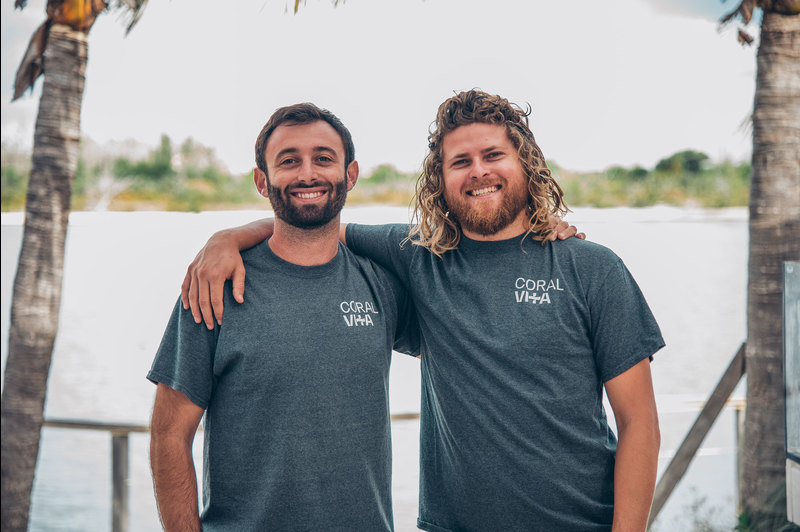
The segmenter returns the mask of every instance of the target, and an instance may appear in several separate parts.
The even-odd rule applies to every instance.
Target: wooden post
[[[745,373],[744,356],[746,343],[743,343],[720,380],[683,441],[658,482],[655,490],[653,502],[648,522],[648,528],[653,523],[677,484],[682,478],[690,463],[729,397]]]
[[[128,532],[129,528],[128,488],[129,472],[129,432],[113,432],[112,438],[112,532]]]

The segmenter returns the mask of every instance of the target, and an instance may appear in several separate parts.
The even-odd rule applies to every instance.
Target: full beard
[[[267,181],[268,194],[275,216],[279,219],[295,227],[303,229],[314,229],[325,225],[339,215],[345,203],[347,194],[346,179],[342,180],[332,184],[328,183],[323,184],[328,188],[328,200],[322,205],[297,205],[293,203],[290,193],[299,189],[314,187],[319,187],[321,183],[315,182],[308,185],[300,185],[290,186],[285,189],[278,189],[272,186]]]
[[[506,182],[503,189],[504,193],[502,202],[499,208],[490,210],[472,207],[461,197],[451,197],[445,190],[445,199],[449,209],[450,217],[460,225],[462,229],[484,236],[488,236],[497,233],[514,222],[522,211],[527,208],[527,191],[523,189],[509,189]]]

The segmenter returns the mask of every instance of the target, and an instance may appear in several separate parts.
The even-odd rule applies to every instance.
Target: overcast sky
[[[718,32],[716,20],[737,3],[717,0],[349,0],[335,8],[326,0],[309,0],[296,16],[286,12],[287,0],[151,0],[136,28],[125,38],[124,23],[115,12],[102,15],[91,32],[82,117],[82,134],[98,142],[132,138],[155,147],[164,133],[177,144],[189,136],[215,149],[220,160],[233,172],[247,172],[253,167],[253,143],[262,125],[276,107],[309,100],[336,113],[352,131],[362,171],[387,162],[405,171],[417,170],[425,153],[427,131],[439,104],[458,90],[479,88],[532,107],[531,126],[548,160],[575,171],[600,170],[612,165],[652,167],[661,158],[681,149],[701,149],[714,159],[749,159],[751,140],[746,124],[752,108],[755,71],[755,47],[743,48],[736,42],[734,26]],[[44,1],[32,0],[24,11],[14,11],[10,0],[2,2],[2,142],[30,147],[42,80],[32,93],[11,104],[13,77],[32,33],[44,18]]]

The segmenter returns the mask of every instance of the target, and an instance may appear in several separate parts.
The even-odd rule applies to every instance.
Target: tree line
[[[146,158],[118,154],[96,149],[82,149],[78,161],[71,202],[72,210],[140,210],[192,211],[264,207],[264,200],[253,187],[252,173],[233,175],[216,159],[214,150],[190,138],[176,146],[167,135],[162,135],[160,145],[150,150]],[[569,205],[601,207],[628,206],[641,207],[659,204],[708,207],[747,206],[749,198],[750,163],[726,161],[714,164],[705,153],[685,149],[662,159],[653,168],[613,166],[598,172],[572,172],[551,163],[551,169],[564,190]],[[402,172],[387,163],[362,176],[357,187],[349,195],[348,204],[379,204],[409,205],[417,176],[415,172]],[[2,156],[2,211],[11,211],[24,209],[28,176],[30,172],[30,153],[4,145]]]

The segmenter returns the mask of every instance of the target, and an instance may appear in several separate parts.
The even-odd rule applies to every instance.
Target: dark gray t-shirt
[[[347,245],[396,273],[413,298],[421,330],[422,378],[419,527],[431,531],[571,531],[610,530],[613,514],[613,472],[617,440],[608,425],[602,402],[602,384],[626,371],[664,346],[660,331],[636,283],[620,259],[607,248],[575,238],[543,245],[528,238],[485,243],[463,238],[458,247],[439,258],[420,246],[402,242],[409,231],[406,225],[376,226],[348,226]]]
[[[388,388],[391,351],[397,334],[397,349],[416,354],[409,302],[398,280],[378,266],[341,246],[336,257],[324,266],[302,267],[281,260],[264,242],[242,254],[247,272],[244,304],[234,303],[229,284],[225,286],[225,322],[211,331],[196,323],[178,301],[147,378],[182,392],[205,411],[204,430],[203,499],[201,518],[204,530],[392,531],[390,418]]]

